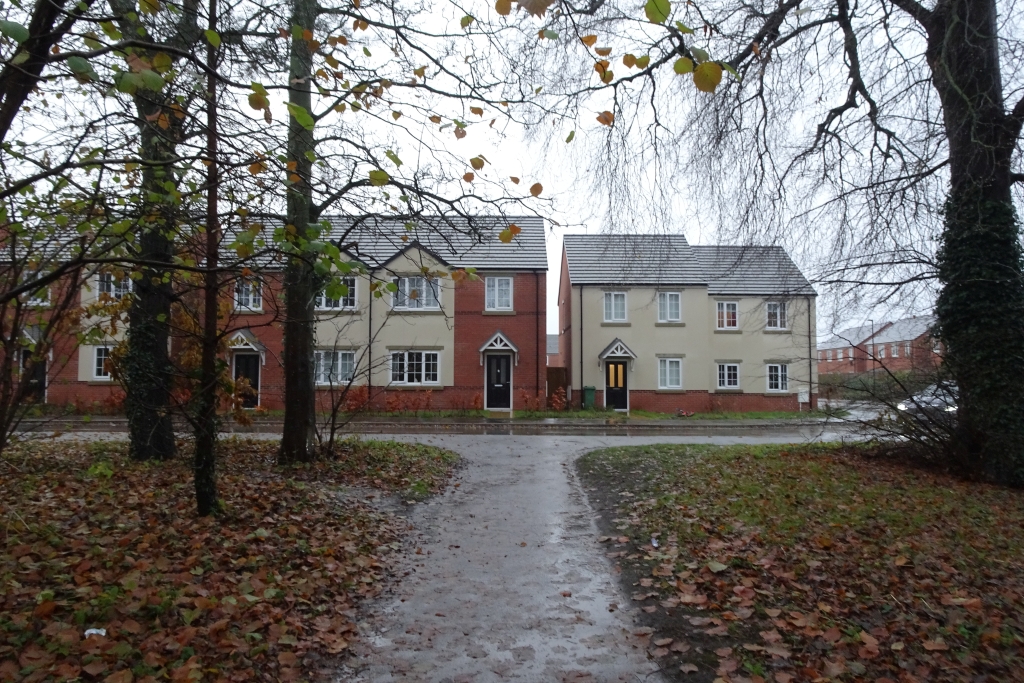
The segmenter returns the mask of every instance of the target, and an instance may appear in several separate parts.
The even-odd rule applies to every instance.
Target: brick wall
[[[546,272],[516,272],[513,277],[513,302],[514,310],[512,315],[492,315],[485,312],[485,273],[476,281],[463,280],[455,289],[454,337],[455,341],[455,385],[440,392],[448,396],[441,400],[463,404],[484,389],[484,368],[481,364],[479,350],[499,329],[519,350],[519,359],[512,372],[514,410],[526,409],[521,391],[534,398],[545,389],[546,377]]]

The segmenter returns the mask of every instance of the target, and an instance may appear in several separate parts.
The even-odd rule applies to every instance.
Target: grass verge
[[[655,446],[611,449],[588,454],[577,465],[594,504],[602,510],[603,540],[622,569],[623,580],[651,627],[651,652],[669,675],[678,680],[772,681],[1001,681],[1024,680],[1024,497],[1020,492],[964,482],[868,457],[864,449],[829,447],[780,447]]]
[[[390,442],[351,442],[338,460],[288,470],[273,466],[274,444],[266,441],[226,440],[221,443],[218,484],[224,512],[215,520],[195,517],[191,474],[187,457],[168,463],[134,463],[127,458],[125,444],[94,442],[36,442],[11,449],[0,463],[4,532],[0,549],[0,681],[97,680],[108,682],[293,680],[310,677],[333,656],[344,654],[356,634],[354,606],[378,594],[407,526],[402,520],[337,494],[339,485],[366,485],[403,494],[436,492],[444,486],[456,456],[436,448]],[[88,629],[103,629],[103,635],[85,635]]]

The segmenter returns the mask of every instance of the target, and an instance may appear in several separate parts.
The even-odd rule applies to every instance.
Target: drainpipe
[[[368,403],[372,398],[372,373],[373,369],[372,362],[372,344],[373,340],[372,319],[372,310],[374,298],[371,291],[367,291],[368,307],[368,337],[367,358],[368,362],[367,393],[367,397]],[[368,280],[372,283],[372,272]]]
[[[583,346],[583,305],[583,286],[581,283],[579,293],[579,302],[580,312],[579,310],[580,322],[579,330],[580,336],[580,386],[579,390],[580,406],[581,410],[583,407],[583,394],[584,378],[583,371],[584,367]]]
[[[809,375],[808,379],[809,393],[809,411],[813,409],[813,368],[816,355],[813,351],[812,342],[812,326],[813,322],[812,311],[812,300],[810,296],[806,297],[808,308],[808,341]]]
[[[534,270],[535,280],[535,344],[538,344],[536,358],[536,375],[535,379],[536,385],[535,390],[537,394],[541,391],[540,377],[540,353],[541,349],[539,345],[541,341],[539,334],[540,311],[539,304],[539,294],[540,272]],[[544,342],[544,351],[546,355],[546,333],[543,340]]]

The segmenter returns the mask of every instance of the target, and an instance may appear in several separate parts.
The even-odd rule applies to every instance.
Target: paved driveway
[[[382,599],[373,606],[376,615],[363,625],[368,638],[357,646],[358,656],[341,681],[659,681],[656,664],[647,658],[643,640],[635,635],[634,608],[617,587],[612,565],[596,540],[594,516],[572,470],[572,461],[581,453],[605,446],[653,443],[754,443],[804,441],[805,436],[772,434],[759,437],[583,437],[432,435],[394,437],[449,447],[462,455],[466,464],[447,493],[413,509],[410,520],[419,535],[416,544],[423,553],[408,555],[408,574],[397,587],[393,600]]]

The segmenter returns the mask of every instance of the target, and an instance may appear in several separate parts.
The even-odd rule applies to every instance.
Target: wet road
[[[805,434],[746,437],[581,437],[434,435],[393,437],[448,447],[460,453],[466,462],[452,488],[431,502],[415,506],[409,521],[417,528],[415,544],[423,554],[409,554],[408,575],[396,586],[394,599],[377,601],[374,616],[361,626],[367,639],[355,646],[357,655],[338,681],[427,681],[434,682],[487,681],[660,681],[656,665],[646,656],[646,639],[638,635],[632,607],[617,585],[612,566],[598,543],[594,516],[574,475],[571,462],[581,453],[606,446],[654,443],[772,443],[805,441]]]

